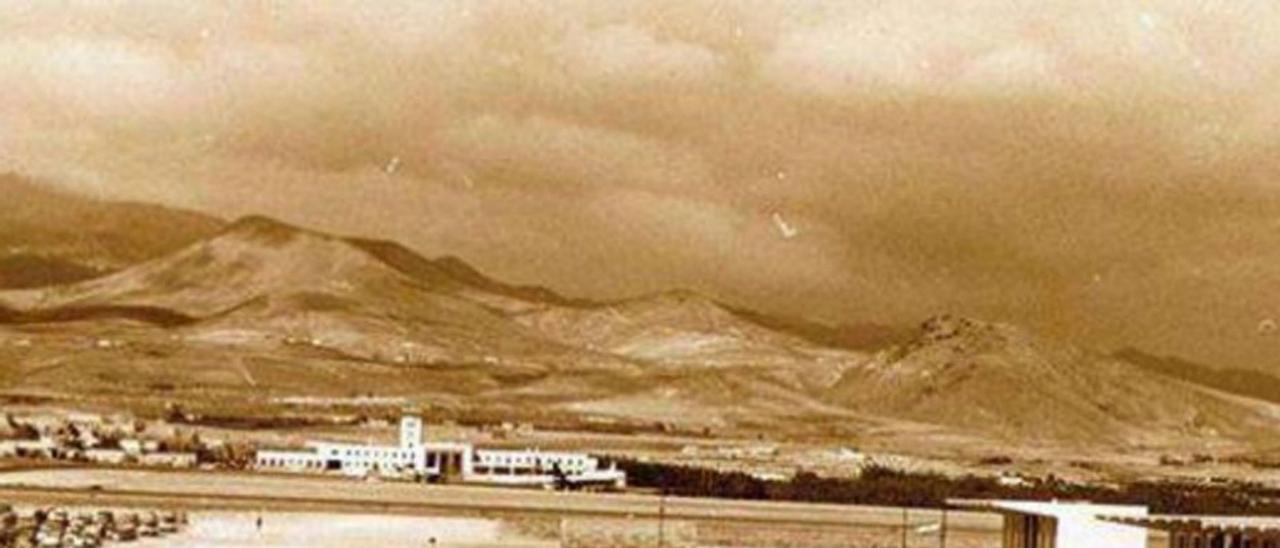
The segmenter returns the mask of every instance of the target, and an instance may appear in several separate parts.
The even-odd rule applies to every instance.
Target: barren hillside
[[[284,395],[341,395],[355,391],[398,394],[456,406],[531,405],[540,409],[650,421],[722,426],[749,424],[788,431],[875,428],[888,432],[902,425],[930,425],[967,436],[1032,443],[1158,445],[1191,441],[1266,443],[1280,414],[1271,403],[1231,396],[1102,355],[1044,339],[1013,326],[944,317],[929,321],[908,341],[871,356],[798,332],[794,323],[730,307],[698,294],[679,290],[609,303],[571,299],[543,288],[509,285],[488,277],[457,258],[429,259],[393,242],[346,238],[296,227],[264,217],[248,217],[184,247],[102,277],[48,288],[0,292],[0,384],[9,389],[118,393],[142,398],[155,386],[221,401]]]
[[[821,347],[801,338],[766,328],[747,319],[717,302],[692,292],[674,291],[620,302],[577,307],[555,307],[517,316],[517,320],[552,340],[644,361],[686,368],[746,367],[800,369],[815,386],[830,383],[839,372],[864,358],[861,354]]]
[[[830,394],[831,400],[851,408],[989,434],[1003,439],[1063,442],[1085,445],[1104,442],[1130,445],[1157,444],[1186,439],[1259,441],[1275,434],[1275,409],[1262,402],[1224,397],[1202,387],[1147,372],[1126,362],[1042,338],[1014,326],[943,316],[926,321],[915,340],[883,352],[861,366],[847,372]]]
[[[102,201],[52,190],[47,186],[13,174],[0,174],[0,196],[4,196],[5,207],[0,208],[0,288],[22,288],[75,282],[132,265],[137,262],[169,253],[217,231],[224,224],[221,220],[195,213],[147,204]]]
[[[862,355],[829,349],[758,326],[701,297],[682,293],[610,304],[571,300],[541,288],[510,286],[486,277],[456,258],[427,259],[395,243],[343,238],[303,229],[259,216],[235,222],[217,234],[173,253],[100,278],[60,287],[0,294],[0,301],[9,303],[0,320],[68,342],[70,333],[123,331],[126,342],[109,348],[64,348],[57,358],[60,374],[114,376],[123,382],[136,374],[105,365],[125,361],[157,383],[167,364],[176,376],[193,366],[225,370],[221,363],[239,364],[211,382],[247,383],[256,393],[274,388],[259,379],[274,379],[278,386],[308,386],[307,378],[333,380],[334,364],[347,360],[355,370],[375,364],[418,369],[423,375],[454,379],[453,387],[436,386],[445,392],[470,385],[474,402],[490,398],[532,398],[564,406],[589,402],[595,412],[650,419],[653,411],[617,403],[648,399],[659,386],[691,395],[687,402],[707,416],[717,413],[716,406],[736,405],[734,416],[767,418],[805,408],[835,410],[813,398],[812,389],[827,386]],[[710,368],[726,368],[714,391],[691,390],[694,372]],[[297,364],[288,379],[272,371],[289,361]],[[684,419],[674,406],[666,411],[666,421]]]

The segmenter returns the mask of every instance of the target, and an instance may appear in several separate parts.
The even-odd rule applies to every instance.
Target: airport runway
[[[577,493],[464,486],[447,486],[392,482],[374,482],[334,477],[222,472],[79,468],[0,472],[0,501],[54,504],[150,505],[161,503],[195,509],[255,509],[271,511],[319,511],[421,515],[471,515],[494,517],[539,515],[655,518],[661,512],[669,519],[861,527],[900,527],[904,518],[902,508],[665,497],[665,501],[654,495]],[[1001,523],[997,516],[967,512],[947,512],[948,530],[977,532],[998,531]],[[937,510],[909,510],[906,519],[913,524],[938,522],[941,517]]]

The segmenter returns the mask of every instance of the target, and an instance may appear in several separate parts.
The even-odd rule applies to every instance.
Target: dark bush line
[[[1051,500],[1086,500],[1097,503],[1148,505],[1153,513],[1177,514],[1258,515],[1280,515],[1280,492],[1249,483],[1233,483],[1208,485],[1171,482],[1137,482],[1117,487],[1074,484],[1051,477],[1022,486],[1000,485],[995,478],[974,476],[950,477],[939,474],[905,472],[871,466],[858,478],[825,478],[805,471],[786,481],[763,480],[741,472],[724,472],[703,468],[620,459],[615,462],[628,473],[628,483],[634,487],[661,489],[672,495],[700,497],[939,508],[952,498]]]
[[[196,319],[178,312],[158,307],[142,306],[98,306],[63,307],[45,310],[21,311],[8,308],[0,308],[0,324],[25,324],[54,323],[103,319],[116,319],[131,320],[166,328],[178,327],[195,323]]]
[[[332,422],[310,417],[282,417],[260,416],[218,415],[204,415],[192,414],[180,418],[168,417],[167,422],[174,424],[180,424],[221,428],[231,430],[299,429],[333,424]]]

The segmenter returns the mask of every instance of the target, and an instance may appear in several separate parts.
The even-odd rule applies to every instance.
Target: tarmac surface
[[[363,530],[360,520],[430,519],[460,520],[476,532],[477,523],[559,524],[565,521],[596,523],[623,522],[638,524],[662,519],[697,524],[699,538],[713,539],[704,545],[735,546],[748,536],[760,541],[752,546],[898,546],[904,526],[913,546],[941,546],[943,515],[938,511],[886,507],[670,497],[632,493],[590,493],[362,480],[333,476],[175,470],[148,470],[117,468],[54,468],[0,471],[0,501],[28,505],[143,507],[187,510],[194,518],[202,513],[216,517],[186,540],[197,546],[257,545],[289,546],[298,539],[332,529],[324,538],[340,539]],[[992,514],[950,511],[945,515],[947,548],[993,547],[999,544],[1001,517]],[[244,529],[248,515],[265,515],[277,528],[282,544]],[[471,534],[467,546],[522,545],[525,539],[506,536],[495,544],[490,534]],[[533,535],[526,546],[542,546],[547,536]],[[417,526],[413,544],[422,541],[420,532],[433,527]],[[383,539],[397,545],[406,544],[397,539]]]
[[[436,515],[441,513],[591,515],[605,515],[615,517],[656,517],[661,509],[666,517],[683,519],[802,523],[829,525],[862,525],[897,526],[903,522],[903,508],[672,497],[638,494],[588,493],[356,480],[329,476],[296,476],[239,472],[163,471],[126,469],[66,468],[0,472],[0,499],[29,499],[43,496],[64,499],[110,499],[169,500],[187,507],[222,508],[266,507],[285,509],[329,506],[336,510]],[[948,526],[959,530],[999,530],[1000,518],[988,514],[948,511]],[[941,518],[937,510],[909,510],[907,519],[914,523],[926,516]]]

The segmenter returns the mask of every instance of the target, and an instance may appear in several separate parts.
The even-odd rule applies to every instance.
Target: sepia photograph
[[[721,548],[1280,548],[1280,3],[1270,0],[0,0],[0,548],[192,547]]]

